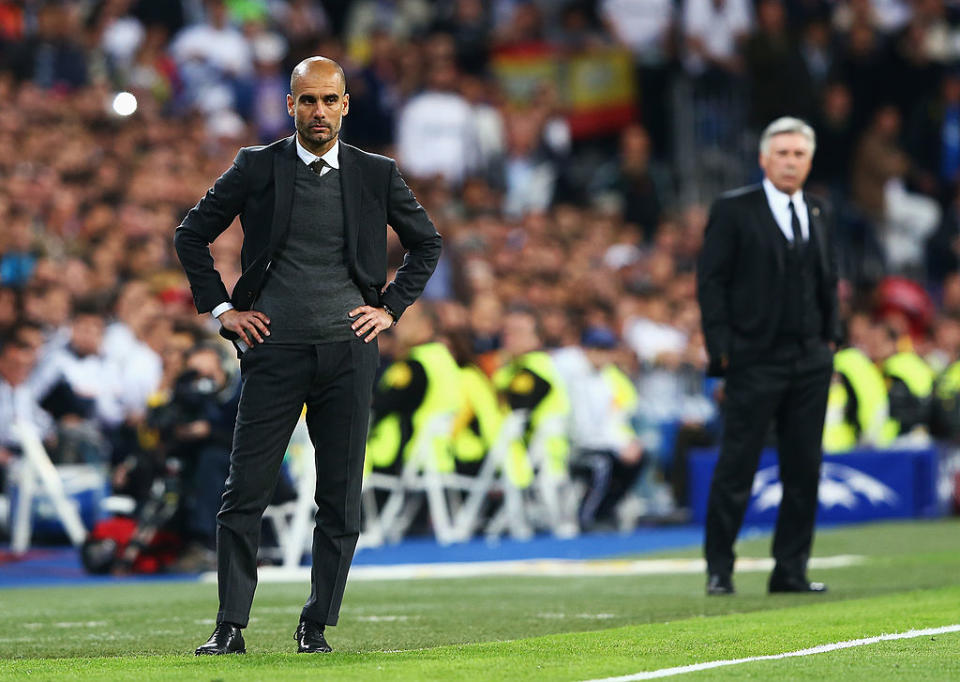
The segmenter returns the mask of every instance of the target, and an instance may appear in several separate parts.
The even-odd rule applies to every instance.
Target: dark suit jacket
[[[708,374],[719,377],[722,373],[722,358],[745,358],[770,349],[777,331],[784,301],[786,239],[771,212],[763,187],[756,185],[723,194],[712,206],[698,265],[697,288],[706,347],[710,360]],[[817,243],[822,275],[818,295],[823,322],[821,333],[823,341],[838,341],[840,336],[837,300],[837,273],[832,232],[832,219],[825,202],[804,193],[812,234]]]
[[[273,256],[281,248],[288,230],[293,197],[297,155],[294,135],[265,146],[241,148],[233,163],[194,208],[190,210],[174,234],[175,247],[188,278],[198,312],[205,313],[228,300],[239,310],[249,310],[258,296]],[[436,266],[441,250],[441,238],[427,214],[406,185],[392,159],[362,151],[341,141],[339,155],[348,268],[367,305],[390,308],[398,317],[419,296]],[[241,256],[242,273],[230,297],[210,255],[209,246],[239,215],[244,234]],[[386,224],[394,229],[407,252],[394,280],[386,288],[387,254]],[[228,339],[236,335],[220,330]]]

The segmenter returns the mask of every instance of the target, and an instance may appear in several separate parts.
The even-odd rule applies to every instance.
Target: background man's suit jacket
[[[762,185],[756,185],[723,194],[712,206],[698,265],[697,287],[706,346],[710,361],[707,374],[718,376],[722,375],[721,358],[734,356],[742,357],[769,350],[778,329],[787,284],[785,273],[786,240],[771,211]],[[837,272],[831,227],[832,219],[824,202],[805,193],[811,233],[817,244],[822,276],[817,294],[823,321],[821,333],[823,341],[839,341],[840,335],[837,300]]]
[[[272,257],[282,246],[289,227],[297,162],[294,135],[266,146],[241,148],[232,165],[188,214],[175,232],[175,247],[189,280],[198,313],[208,312],[228,299],[238,310],[249,310],[259,293]],[[441,251],[441,237],[399,173],[394,160],[364,152],[341,141],[339,155],[348,269],[368,306],[386,306],[399,316],[420,295],[435,267]],[[230,297],[216,269],[208,247],[230,224],[238,214],[244,233],[241,260],[242,273]],[[386,224],[394,228],[407,252],[394,280],[385,290],[387,265]],[[229,338],[237,336],[224,330],[220,332]]]

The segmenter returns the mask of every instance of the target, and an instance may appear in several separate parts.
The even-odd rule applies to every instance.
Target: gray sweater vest
[[[298,159],[289,231],[286,240],[273,259],[261,292],[253,308],[266,314],[270,319],[271,336],[264,338],[267,343],[300,343],[311,344],[350,340],[356,336],[350,327],[349,311],[364,304],[361,293],[349,273],[347,264],[342,196],[339,171],[333,169],[320,177]]]

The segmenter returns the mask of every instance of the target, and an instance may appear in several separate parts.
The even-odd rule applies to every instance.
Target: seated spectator
[[[28,381],[36,363],[36,351],[12,329],[0,342],[0,493],[4,490],[7,468],[14,457],[21,453],[20,435],[13,429],[18,422],[25,422],[34,428],[40,437],[45,439],[54,435],[54,422],[50,414],[40,406],[42,396],[35,385]]]
[[[580,347],[570,347],[553,352],[554,362],[567,390],[571,405],[571,422],[572,466],[586,474],[588,489],[580,507],[579,519],[582,530],[608,525],[615,522],[614,512],[618,504],[637,479],[643,463],[644,448],[632,422],[637,408],[637,392],[630,379],[612,360],[618,341],[613,331],[605,327],[594,327],[584,330]]]
[[[41,370],[49,383],[62,379],[85,406],[82,416],[99,424],[108,431],[120,425],[125,416],[121,395],[122,378],[115,367],[103,353],[103,340],[105,325],[105,318],[100,306],[94,301],[81,301],[75,306],[69,341],[66,347],[54,351],[44,359]]]

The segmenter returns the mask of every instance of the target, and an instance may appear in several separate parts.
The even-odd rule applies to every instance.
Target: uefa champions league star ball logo
[[[822,508],[844,507],[851,510],[865,503],[875,507],[883,505],[895,507],[901,500],[895,491],[880,481],[852,467],[833,463],[824,463],[821,468],[821,474],[818,499]],[[779,466],[772,466],[758,471],[755,477],[751,493],[753,510],[757,512],[763,512],[779,505],[782,498],[782,485],[779,479]]]

